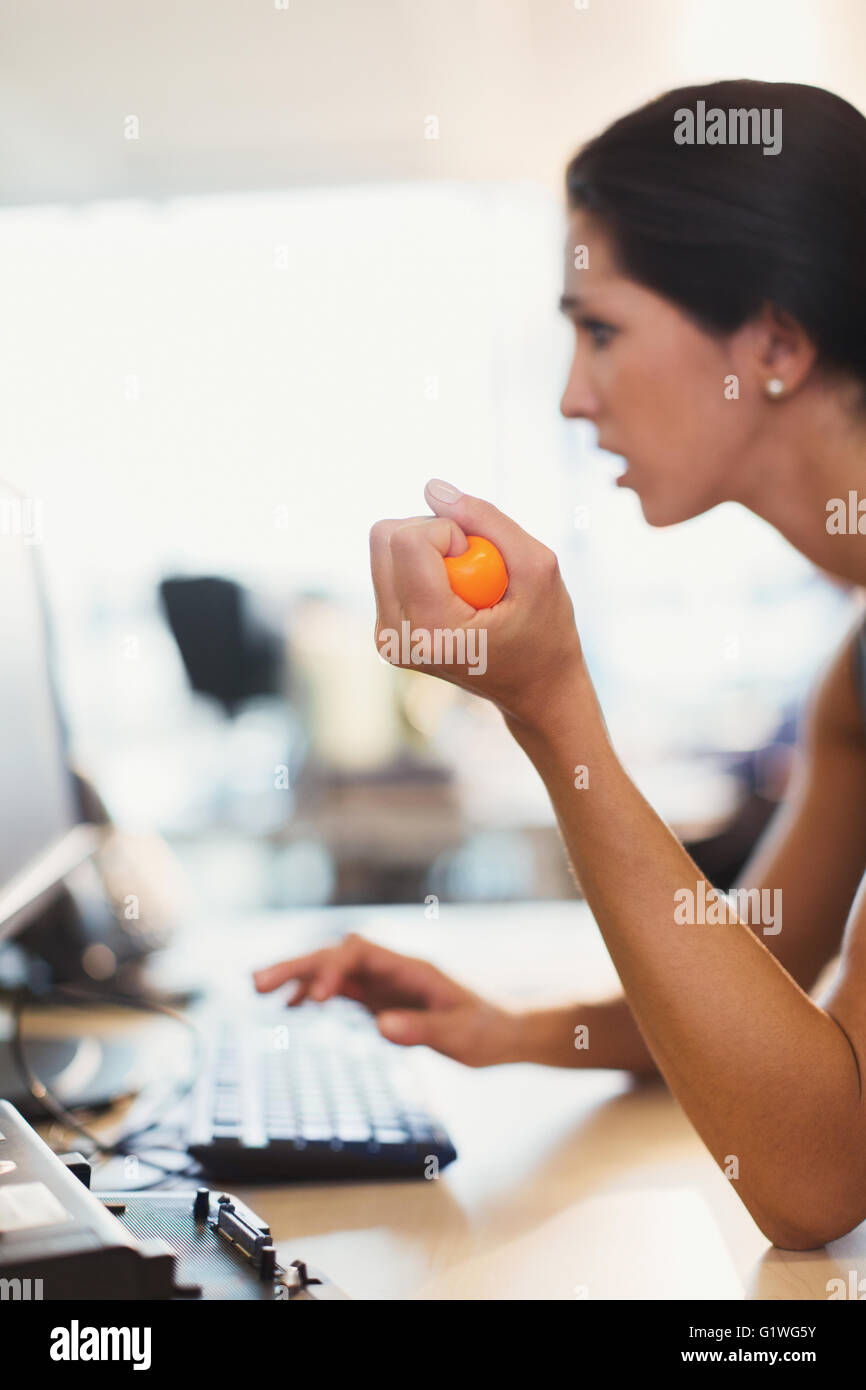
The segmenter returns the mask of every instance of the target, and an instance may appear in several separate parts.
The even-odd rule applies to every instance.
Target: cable
[[[194,1163],[183,1169],[165,1169],[154,1160],[141,1158],[141,1162],[146,1166],[160,1169],[163,1175],[152,1182],[139,1184],[129,1187],[119,1187],[113,1182],[109,1191],[114,1192],[121,1192],[138,1193],[153,1190],[160,1187],[172,1179],[199,1175],[200,1171],[199,1165]],[[97,1189],[96,1196],[100,1195]]]
[[[28,995],[25,989],[15,990],[12,999],[13,1032],[11,1040],[12,1055],[24,1085],[30,1095],[53,1120],[85,1138],[95,1151],[106,1158],[122,1156],[136,1158],[144,1165],[161,1171],[163,1176],[155,1182],[127,1189],[131,1191],[142,1191],[157,1186],[173,1177],[189,1176],[196,1168],[174,1169],[132,1152],[129,1146],[132,1142],[155,1127],[158,1117],[166,1107],[176,1105],[194,1088],[203,1054],[203,1040],[197,1027],[183,1015],[166,1005],[121,994],[95,995],[90,991],[69,986],[57,986],[54,996],[78,1004],[111,1003],[164,1015],[185,1026],[193,1036],[196,1046],[196,1054],[190,1075],[156,1106],[147,1125],[127,1132],[111,1143],[106,1143],[78,1120],[73,1111],[65,1106],[47,1084],[34,1074],[26,1058],[22,1033],[22,1013]],[[159,1145],[163,1151],[172,1151],[171,1145]]]
[[[189,1075],[184,1081],[175,1084],[165,1097],[153,1109],[147,1125],[128,1131],[116,1142],[120,1145],[127,1143],[152,1129],[160,1116],[167,1109],[173,1108],[193,1090],[204,1062],[205,1045],[200,1030],[188,1017],[167,1005],[158,1002],[120,993],[94,995],[91,991],[63,985],[58,987],[57,993],[75,1002],[86,1003],[110,1002],[134,1009],[164,1015],[187,1029],[194,1042],[194,1056]]]

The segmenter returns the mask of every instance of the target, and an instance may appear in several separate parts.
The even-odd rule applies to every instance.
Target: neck
[[[732,497],[769,522],[817,566],[851,583],[866,587],[866,416],[856,414],[847,400],[825,390],[805,389],[786,401],[767,403],[774,430],[758,440]],[[845,510],[827,508],[834,498],[840,500]]]

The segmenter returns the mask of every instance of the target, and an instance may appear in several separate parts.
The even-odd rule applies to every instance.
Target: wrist
[[[532,1049],[531,1029],[527,1027],[528,1015],[521,1009],[500,1004],[497,1008],[499,1016],[498,1042],[490,1062],[491,1065],[510,1064],[532,1060],[529,1054]]]
[[[491,1006],[495,1013],[495,1028],[489,1033],[484,1065],[497,1065],[544,1061],[544,1017],[544,1011],[516,1005],[495,1004]]]
[[[517,1054],[512,1060],[551,1066],[570,1067],[580,1064],[573,1049],[572,1017],[573,1007],[548,1007],[543,1008],[528,1008],[519,1015],[519,1025],[514,1036]]]
[[[503,710],[506,725],[514,738],[523,746],[546,740],[555,740],[559,734],[568,733],[576,727],[586,727],[587,716],[593,711],[601,717],[592,682],[581,656],[567,665],[554,681],[548,681],[532,700],[526,702],[519,710]]]

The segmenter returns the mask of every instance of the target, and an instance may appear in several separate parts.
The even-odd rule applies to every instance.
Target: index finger
[[[297,979],[308,985],[315,981],[309,992],[312,997],[320,1001],[344,989],[349,978],[375,977],[378,982],[408,990],[417,989],[419,968],[430,988],[442,975],[428,962],[398,953],[353,933],[337,946],[326,948],[276,964],[254,973],[255,986],[259,992],[269,992],[290,980]]]
[[[333,951],[335,947],[325,947],[302,956],[288,959],[252,972],[256,991],[262,993],[270,992],[291,980],[308,981],[316,975],[322,966],[325,957]]]
[[[315,999],[321,1001],[340,990],[347,978],[360,969],[372,968],[381,974],[386,974],[390,963],[401,959],[398,955],[374,944],[354,933],[350,933],[337,945],[323,948],[303,956],[284,961],[253,974],[258,992],[269,992],[290,980],[298,980],[310,987],[307,992]]]

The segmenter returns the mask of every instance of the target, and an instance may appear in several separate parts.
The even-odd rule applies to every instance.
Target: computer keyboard
[[[434,1176],[457,1155],[447,1134],[420,1098],[417,1080],[406,1050],[383,1039],[367,1010],[350,1000],[335,999],[322,1004],[308,1002],[257,1021],[220,1019],[209,1041],[208,1058],[194,1092],[188,1149],[208,1173],[238,1180]]]

